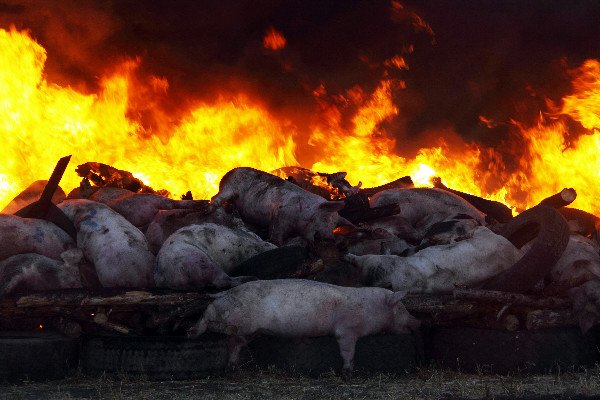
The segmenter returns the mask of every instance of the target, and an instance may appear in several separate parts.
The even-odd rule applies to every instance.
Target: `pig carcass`
[[[407,333],[418,328],[419,322],[408,313],[401,301],[404,294],[379,288],[353,288],[337,286],[315,281],[292,279],[249,282],[224,292],[214,295],[215,299],[207,308],[201,320],[188,331],[188,337],[196,337],[207,331],[225,333],[232,336],[234,345],[230,355],[230,364],[235,365],[238,361],[240,349],[252,335],[263,333],[286,337],[311,337],[332,335],[337,339],[343,361],[344,376],[348,376],[352,369],[356,341],[361,337],[386,331],[398,334]]]
[[[61,260],[61,253],[70,248],[76,247],[72,238],[65,232],[52,223],[44,220],[37,219],[23,218],[8,214],[0,214],[0,239],[2,243],[0,247],[0,261],[16,254],[33,253],[39,254],[57,260]]]
[[[550,273],[551,282],[548,288],[554,292],[559,291],[563,291],[580,285],[592,279],[600,279],[600,247],[597,242],[577,234],[570,234],[569,241],[565,250]],[[530,245],[526,245],[522,249],[528,249]]]
[[[157,194],[132,192],[126,189],[118,188],[107,187],[98,189],[88,199],[105,204],[115,210],[136,227],[145,230],[152,221],[159,210],[207,208],[206,202],[189,200],[174,200]]]
[[[584,333],[600,319],[600,262],[599,247],[596,241],[589,239],[577,234],[571,234],[566,249],[550,273],[551,282],[544,290],[544,294],[551,295],[562,294],[566,292],[573,301],[573,311],[578,319],[581,328]]]
[[[179,229],[165,241],[158,254],[155,275],[156,286],[177,289],[195,289],[207,286],[214,286],[220,288],[234,286],[249,279],[246,277],[232,278],[228,276],[237,265],[258,254],[276,248],[273,244],[264,241],[254,234],[246,231],[232,229],[216,224],[207,223],[199,225],[192,225]]]
[[[375,194],[369,201],[371,207],[378,207],[393,204],[398,204],[400,208],[400,213],[398,214],[411,224],[414,228],[421,228],[426,219],[429,224],[442,221],[449,217],[460,214],[468,215],[474,219],[481,225],[485,225],[485,215],[461,197],[441,189],[429,188],[404,188],[400,189],[391,189],[382,191]],[[435,222],[430,218],[434,214],[437,216]]]
[[[213,223],[225,226],[233,229],[249,231],[246,227],[241,219],[227,212],[222,208],[217,208],[211,212],[186,209],[162,210],[158,211],[149,225],[145,232],[151,251],[155,254],[157,254],[165,240],[177,230],[186,226],[207,223]]]
[[[211,205],[220,206],[227,202],[233,202],[236,208],[245,222],[261,227],[269,227],[270,241],[278,245],[284,244],[285,240],[294,236],[299,235],[310,241],[314,241],[316,234],[324,239],[334,239],[333,230],[341,219],[337,211],[343,207],[344,203],[340,201],[328,201],[321,197],[306,191],[295,185],[278,177],[252,168],[240,167],[229,171],[221,180],[218,194],[211,199]]]
[[[401,290],[413,293],[439,293],[450,292],[457,287],[467,287],[479,284],[509,268],[522,257],[522,253],[510,241],[502,236],[495,234],[487,228],[480,226],[474,230],[469,238],[448,244],[428,247],[411,256],[405,257],[390,255],[370,255],[358,256],[349,253],[343,258],[362,270],[363,279],[370,285],[384,287],[389,287],[397,291]]]
[[[62,262],[47,257],[39,254],[30,253],[14,255],[0,262],[0,297],[6,296],[16,292],[25,292],[64,289],[82,288],[79,269],[81,262],[85,262],[83,255],[80,249],[74,248],[65,251],[61,254]]]
[[[67,200],[59,204],[60,208],[74,224],[77,230],[77,246],[82,249],[86,258],[93,262],[100,284],[104,287],[116,287],[149,288],[154,286],[154,279],[153,275],[155,260],[154,255],[149,251],[146,239],[140,230],[135,227],[122,216],[104,204],[89,200],[81,199],[77,200]]]

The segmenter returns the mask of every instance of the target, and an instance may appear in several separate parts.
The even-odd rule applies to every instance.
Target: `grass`
[[[43,383],[25,382],[19,385],[0,385],[0,399],[30,400],[37,399],[63,400],[80,399],[124,400],[129,399],[167,400],[198,399],[206,400],[219,399],[243,400],[266,399],[362,399],[366,400],[387,399],[543,399],[600,398],[600,366],[577,372],[556,371],[546,375],[518,375],[506,376],[483,374],[466,374],[434,367],[422,368],[413,373],[402,375],[376,374],[365,376],[356,376],[349,382],[343,382],[335,373],[327,373],[318,378],[309,378],[298,374],[280,371],[273,368],[265,369],[255,368],[232,372],[222,376],[186,381],[150,381],[144,377],[121,374],[90,377],[78,373],[64,380]]]

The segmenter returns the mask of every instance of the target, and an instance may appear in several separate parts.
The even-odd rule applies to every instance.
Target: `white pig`
[[[153,270],[155,261],[154,256],[149,250],[147,241],[142,233],[122,216],[106,205],[88,200],[81,199],[77,200],[67,200],[59,204],[59,207],[73,223],[77,231],[77,246],[83,250],[85,257],[93,262],[101,285],[105,287],[119,287],[148,288],[154,286]]]
[[[228,287],[244,282],[247,278],[231,278],[227,275],[239,264],[260,253],[277,248],[272,244],[264,241],[254,234],[246,231],[232,229],[211,223],[206,223],[199,225],[192,225],[179,229],[165,241],[158,254],[155,275],[155,279],[157,286],[167,287],[177,289],[195,289],[210,285],[221,288]]]
[[[521,258],[522,254],[512,243],[502,236],[495,234],[486,227],[478,227],[472,233],[471,238],[444,245],[434,246],[426,248],[409,257],[402,257],[391,255],[370,255],[358,256],[347,253],[345,260],[362,269],[363,277],[374,286],[390,287],[394,290],[401,290],[413,293],[439,293],[450,292],[457,287],[471,286],[481,283],[511,267]]]
[[[556,287],[565,290],[582,284],[593,279],[600,279],[600,260],[599,247],[597,242],[577,234],[571,234],[569,240],[568,244],[565,250],[550,273],[552,280],[552,285]]]
[[[165,240],[177,230],[186,226],[205,223],[214,223],[236,229],[248,231],[243,222],[240,218],[228,213],[222,208],[218,208],[211,212],[188,209],[160,210],[149,225],[145,232],[146,237],[153,253],[157,254]]]
[[[221,180],[218,194],[211,199],[211,205],[220,206],[226,202],[233,202],[244,221],[257,226],[269,227],[270,241],[278,245],[282,245],[286,239],[299,235],[310,241],[314,241],[316,234],[325,239],[334,239],[333,230],[339,222],[340,217],[337,212],[343,207],[344,203],[339,201],[328,201],[321,197],[306,191],[292,183],[270,174],[252,168],[240,167],[229,171]]]
[[[61,260],[61,253],[70,248],[74,248],[75,244],[72,238],[65,232],[52,223],[47,221],[38,219],[22,218],[14,215],[4,214],[0,214],[0,241],[2,244],[0,247],[0,261],[16,254],[31,253],[36,253],[57,260]]]
[[[398,334],[407,333],[418,328],[419,322],[408,313],[401,301],[405,294],[379,288],[357,288],[343,287],[315,281],[294,279],[249,282],[213,296],[215,300],[208,306],[202,319],[188,331],[188,337],[196,337],[206,331],[225,333],[232,336],[233,347],[230,354],[230,365],[238,363],[239,351],[252,335],[263,333],[286,337],[311,337],[332,335],[337,339],[343,361],[343,376],[348,378],[353,366],[353,361],[356,341],[361,337],[382,332],[389,332]]]

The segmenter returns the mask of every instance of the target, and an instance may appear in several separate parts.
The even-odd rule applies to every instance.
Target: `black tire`
[[[262,367],[274,366],[282,370],[291,371],[315,377],[333,370],[339,372],[342,368],[342,359],[340,355],[338,343],[334,337],[296,338],[283,338],[271,336],[262,336],[249,343],[249,353],[256,364]],[[392,373],[404,373],[412,371],[423,359],[422,339],[416,334],[395,335],[391,334],[379,334],[361,338],[357,341],[354,362],[356,372],[369,374],[381,372]]]
[[[236,267],[230,275],[233,276],[253,276],[263,280],[280,278],[292,276],[296,272],[298,268],[308,257],[308,252],[304,247],[298,246],[285,246],[261,253],[247,260]]]
[[[524,293],[530,290],[550,272],[565,250],[569,240],[569,228],[565,219],[554,208],[538,205],[520,214],[505,225],[499,233],[519,248],[531,240],[535,239],[531,247],[524,256],[511,267],[484,284],[482,289],[494,290],[517,293]]]
[[[79,340],[61,336],[57,334],[29,332],[24,333],[12,332],[1,332],[0,337],[0,381],[8,381],[12,382],[26,380],[41,381],[65,378],[72,369],[77,367]]]
[[[150,379],[188,379],[221,374],[225,369],[228,362],[228,342],[225,336],[213,334],[205,334],[196,339],[188,339],[184,337],[172,337],[166,336],[150,337],[114,336],[106,335],[89,337],[83,343],[81,359],[82,369],[87,373],[121,373],[133,375],[142,375]]]
[[[546,373],[594,366],[600,359],[594,335],[590,334],[583,335],[578,328],[572,327],[551,329],[539,331],[517,331],[513,332],[463,327],[448,327],[446,328],[434,328],[426,344],[427,356],[434,363],[449,368],[470,373],[489,373],[506,374],[527,372],[532,373]]]

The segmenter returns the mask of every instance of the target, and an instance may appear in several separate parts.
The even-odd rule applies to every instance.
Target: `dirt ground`
[[[0,399],[44,399],[57,400],[80,399],[145,399],[160,400],[201,399],[205,400],[220,399],[242,400],[247,399],[362,399],[370,400],[385,399],[577,399],[600,398],[600,366],[576,373],[559,371],[545,375],[504,376],[480,374],[466,374],[432,368],[420,369],[413,373],[404,375],[384,375],[356,376],[347,384],[332,372],[317,378],[310,378],[273,369],[232,372],[220,377],[205,378],[191,381],[150,381],[144,378],[121,375],[106,375],[94,377],[86,377],[80,374],[64,380],[41,383],[25,382],[20,384],[0,385]]]

